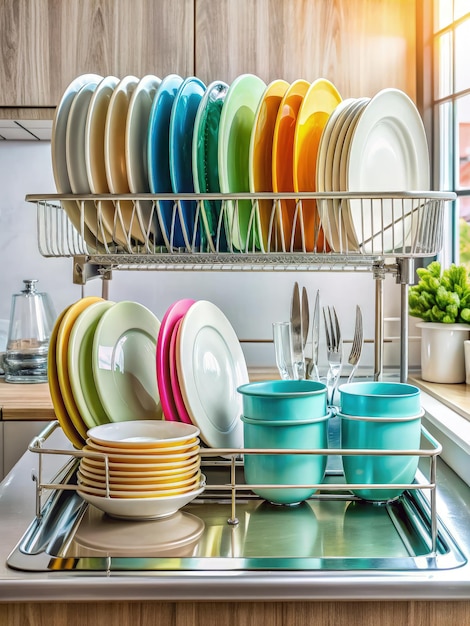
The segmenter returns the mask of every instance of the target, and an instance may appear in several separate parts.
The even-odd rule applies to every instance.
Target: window
[[[455,191],[458,196],[450,225],[448,253],[450,258],[444,260],[447,265],[452,261],[466,265],[470,272],[470,61],[470,5],[468,0],[435,0],[433,22],[433,65],[434,69],[432,93],[433,118],[434,172],[435,189]]]

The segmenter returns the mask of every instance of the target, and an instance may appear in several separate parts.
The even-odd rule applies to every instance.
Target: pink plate
[[[192,424],[192,421],[187,411],[179,384],[178,379],[176,360],[176,346],[178,331],[182,322],[182,318],[177,321],[172,334],[170,345],[170,372],[171,384],[173,395],[180,421],[188,424]]]
[[[182,299],[172,304],[167,310],[162,320],[157,340],[156,359],[157,384],[161,403],[165,419],[171,421],[180,421],[179,413],[175,401],[172,389],[170,370],[170,347],[173,331],[178,321],[182,319],[186,313],[195,302],[195,300],[189,299]]]

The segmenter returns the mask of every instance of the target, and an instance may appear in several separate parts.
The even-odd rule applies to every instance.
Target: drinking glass
[[[292,330],[290,322],[273,322],[273,336],[275,351],[276,362],[281,378],[285,380],[298,380],[297,369],[294,362],[292,340]]]

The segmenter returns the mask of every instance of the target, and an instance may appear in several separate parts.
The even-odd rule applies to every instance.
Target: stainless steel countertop
[[[226,600],[230,601],[261,600],[289,601],[301,600],[467,600],[470,596],[470,563],[451,570],[394,572],[355,571],[350,573],[342,571],[241,571],[131,572],[94,573],[63,572],[27,573],[10,569],[6,564],[8,554],[20,539],[35,515],[35,489],[31,478],[32,470],[37,467],[38,456],[27,451],[0,486],[0,601],[62,601],[137,600]],[[443,461],[439,461],[438,474],[438,514],[468,559],[470,555],[470,489]],[[63,464],[65,458],[45,455],[44,464],[46,478],[52,477]],[[69,444],[60,429],[49,443],[61,449]]]

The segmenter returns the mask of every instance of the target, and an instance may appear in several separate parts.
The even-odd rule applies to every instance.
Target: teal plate
[[[174,100],[170,118],[169,147],[170,175],[173,191],[177,193],[194,193],[194,187],[192,165],[192,145],[195,120],[198,108],[206,89],[204,83],[195,77],[189,77],[182,83]],[[184,246],[189,249],[203,245],[203,235],[200,218],[197,219],[197,203],[193,200],[183,200],[178,203],[178,213],[183,237],[183,241],[174,242],[178,246]]]
[[[192,150],[192,160],[194,184],[195,193],[220,193],[218,162],[218,149],[219,127],[222,108],[229,87],[224,81],[214,81],[208,87],[200,103],[195,119]],[[210,250],[214,252],[227,250],[227,241],[224,223],[221,217],[221,201],[208,200],[203,202],[201,208],[203,225],[207,236],[207,240]]]
[[[169,132],[171,111],[178,90],[183,82],[183,78],[175,74],[170,74],[163,78],[153,101],[149,117],[147,143],[147,161],[150,191],[154,194],[167,193],[172,193],[169,159]],[[165,200],[158,203],[158,209],[157,213],[165,245],[170,248],[171,231],[173,208],[173,201]],[[184,242],[179,220],[176,222],[174,240]]]

